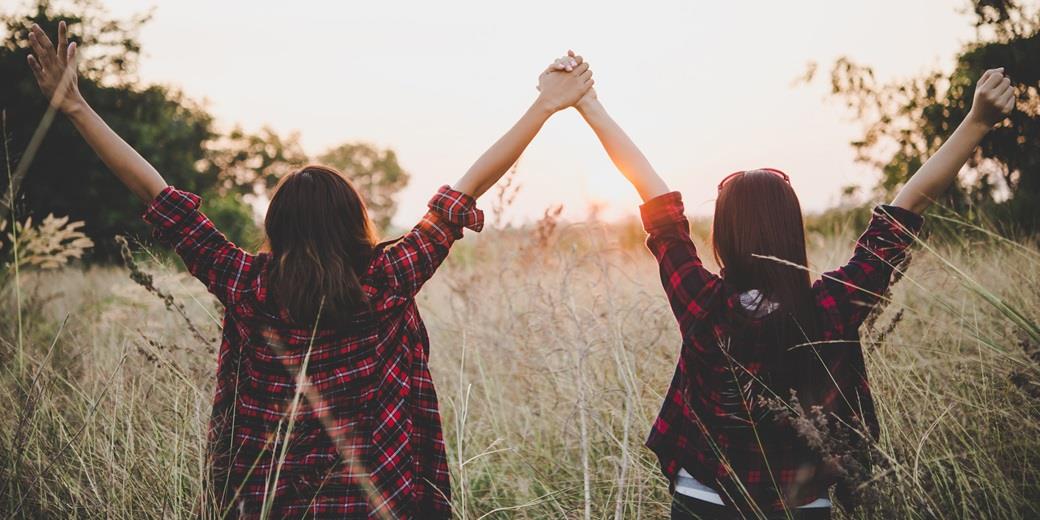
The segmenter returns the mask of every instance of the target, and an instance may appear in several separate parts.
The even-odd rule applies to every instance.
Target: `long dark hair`
[[[769,367],[775,383],[786,388],[775,388],[786,398],[786,390],[794,388],[804,400],[814,401],[822,381],[818,381],[820,362],[807,344],[818,339],[817,314],[808,269],[803,218],[798,198],[784,174],[774,170],[751,170],[727,179],[720,186],[713,223],[712,240],[716,260],[723,267],[725,282],[738,291],[758,290],[764,299],[779,306],[771,321],[780,342],[772,357],[774,366]]]
[[[322,308],[322,322],[346,319],[365,309],[367,304],[359,279],[371,256],[376,240],[364,201],[350,181],[335,169],[318,165],[309,165],[282,178],[272,198],[265,218],[266,246],[272,257],[268,272],[273,300],[286,309],[293,320],[300,323],[313,323]]]

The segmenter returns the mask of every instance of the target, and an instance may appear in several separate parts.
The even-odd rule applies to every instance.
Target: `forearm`
[[[670,191],[667,185],[656,172],[645,156],[621,128],[609,115],[598,101],[579,106],[579,111],[596,134],[612,161],[619,170],[634,186],[645,202]]]
[[[533,104],[513,127],[489,148],[469,169],[464,176],[455,183],[454,189],[478,198],[500,179],[514,164],[554,111],[539,99]]]
[[[897,195],[892,204],[919,214],[928,208],[953,182],[960,170],[971,156],[974,150],[989,131],[992,125],[974,120],[970,115],[958,127],[940,148],[910,179]]]
[[[67,115],[84,139],[106,165],[138,198],[147,203],[153,199],[166,187],[166,183],[155,168],[108,126],[100,116],[87,104],[83,102],[78,104],[74,110],[70,110]]]

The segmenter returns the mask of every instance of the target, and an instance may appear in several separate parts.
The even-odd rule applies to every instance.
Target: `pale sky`
[[[840,187],[850,184],[872,185],[877,173],[854,163],[849,141],[861,135],[860,127],[837,100],[827,98],[829,65],[840,55],[873,66],[881,79],[908,77],[937,66],[950,68],[955,51],[974,34],[964,0],[840,2],[818,0],[798,2],[589,1],[341,2],[295,1],[103,0],[113,14],[121,16],[155,7],[154,18],[140,33],[144,51],[139,73],[144,81],[175,85],[195,99],[204,99],[224,130],[238,123],[250,131],[267,124],[282,134],[299,130],[305,150],[313,156],[343,141],[362,141],[394,149],[413,181],[401,195],[396,224],[409,227],[425,209],[425,202],[438,186],[456,181],[472,162],[518,118],[535,98],[537,76],[551,60],[571,48],[584,55],[593,68],[600,100],[641,147],[671,188],[684,192],[689,213],[710,215],[717,181],[734,170],[773,165],[788,172],[806,210],[819,210],[836,201]],[[582,218],[591,203],[606,204],[608,218],[636,214],[639,198],[620,176],[578,114],[570,109],[551,119],[520,161],[520,192],[512,216],[519,220],[537,217],[550,204],[563,203],[569,218]],[[822,73],[812,85],[793,85],[811,60],[820,63]]]

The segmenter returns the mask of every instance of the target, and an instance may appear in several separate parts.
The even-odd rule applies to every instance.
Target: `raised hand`
[[[577,55],[570,49],[567,55],[556,59],[549,67],[546,72],[555,71],[565,71],[570,72],[576,67],[582,64],[583,60],[582,56]],[[590,88],[574,106],[581,112],[592,109],[594,105],[598,103],[598,100],[595,88]]]
[[[978,80],[971,109],[968,116],[971,120],[991,127],[1004,119],[1014,109],[1016,98],[1015,90],[1009,78],[1004,75],[1004,67],[987,70]]]
[[[575,56],[572,51],[567,57],[558,59],[545,70],[539,77],[538,89],[540,93],[539,100],[547,106],[553,112],[561,110],[574,105],[589,91],[594,83],[588,64],[583,62],[580,56]]]
[[[35,24],[31,27],[29,38],[33,53],[28,58],[29,65],[42,91],[48,98],[51,105],[65,114],[99,157],[128,188],[140,199],[145,202],[150,201],[166,187],[165,181],[152,165],[110,128],[98,114],[82,99],[77,84],[76,61],[76,43],[68,43],[67,25],[63,20],[59,25],[57,50],[41,28]]]
[[[28,58],[29,65],[41,90],[48,98],[52,106],[65,113],[69,113],[82,106],[82,98],[78,89],[76,62],[77,44],[68,42],[67,25],[61,20],[58,31],[58,44],[56,49],[47,34],[35,23],[30,30],[29,36],[32,52]]]
[[[898,193],[891,204],[918,213],[923,212],[947,190],[981,141],[993,127],[1011,113],[1015,104],[1015,92],[1009,79],[1005,77],[1003,67],[986,71],[978,81],[972,105],[968,115],[943,144],[918,170]]]

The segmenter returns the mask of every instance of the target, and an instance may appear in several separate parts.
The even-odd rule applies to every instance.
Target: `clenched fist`
[[[974,121],[988,126],[992,126],[998,123],[1011,113],[1014,108],[1016,99],[1016,92],[1009,79],[1004,74],[1004,68],[988,69],[978,80],[972,105],[968,117]]]

